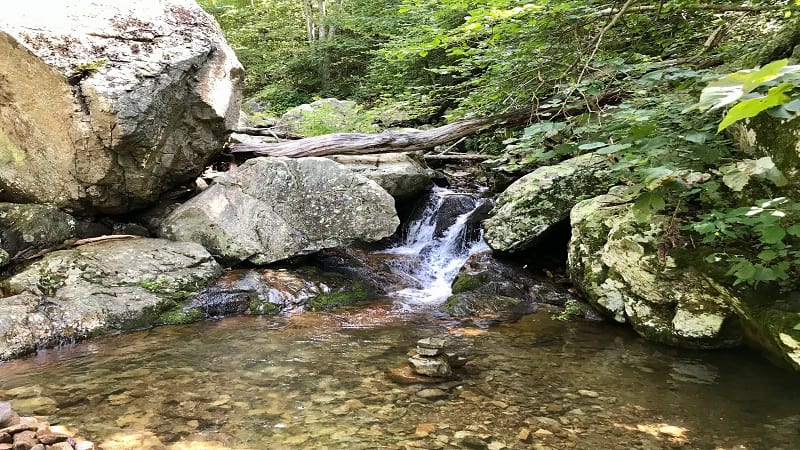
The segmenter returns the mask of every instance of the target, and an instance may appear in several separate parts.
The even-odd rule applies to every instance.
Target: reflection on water
[[[602,323],[561,323],[540,312],[516,323],[480,330],[424,316],[394,317],[389,304],[324,314],[308,313],[282,319],[243,317],[152,330],[100,339],[0,365],[0,398],[10,398],[22,413],[48,415],[52,421],[74,428],[106,449],[187,448],[489,448],[694,448],[796,448],[800,439],[800,388],[793,375],[773,368],[752,355],[740,352],[704,353],[677,350],[646,343],[624,328]],[[447,335],[452,346],[471,357],[463,379],[433,386],[399,385],[387,380],[383,371],[402,364],[411,345],[420,337]],[[420,397],[421,389],[442,389],[445,397],[432,400]]]

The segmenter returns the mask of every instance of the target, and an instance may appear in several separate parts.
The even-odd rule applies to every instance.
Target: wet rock
[[[498,321],[513,321],[524,315],[536,311],[538,303],[544,303],[558,306],[562,306],[575,297],[564,288],[549,282],[543,282],[536,279],[528,272],[513,265],[494,258],[491,251],[484,251],[473,254],[461,268],[452,285],[452,294],[441,307],[443,311],[455,317],[473,317],[478,316]]]
[[[194,295],[196,291],[221,272],[221,268],[206,250],[197,244],[173,242],[157,239],[133,239],[92,243],[74,249],[50,253],[17,274],[1,282],[2,289],[10,296],[3,299],[5,313],[0,316],[0,360],[31,352],[36,349],[105,333],[188,320],[180,311],[185,301]]]
[[[402,384],[434,384],[446,380],[445,378],[426,376],[418,374],[408,365],[403,365],[403,366],[391,369],[386,372],[386,375],[391,381]]]
[[[616,180],[612,176],[608,159],[601,155],[587,154],[550,166],[542,167],[516,181],[499,196],[489,219],[485,222],[486,242],[495,250],[514,252],[531,247],[551,227],[567,219],[571,209],[578,201],[604,193]]]
[[[418,391],[415,395],[418,397],[430,400],[435,400],[449,396],[447,392],[443,390],[435,388],[429,388]]]
[[[325,158],[255,158],[247,161],[236,169],[218,178],[216,183],[171,213],[161,224],[159,236],[171,239],[201,243],[214,254],[233,261],[248,261],[258,264],[264,264],[329,248],[346,245],[356,241],[375,241],[391,235],[400,223],[394,208],[394,199],[374,182],[350,171],[343,166]]]
[[[336,155],[326,157],[343,165],[354,172],[363,175],[377,183],[397,200],[403,200],[423,193],[431,187],[433,172],[422,162],[417,161],[405,153],[386,153],[374,155]]]
[[[439,377],[448,377],[452,375],[452,370],[447,359],[443,357],[431,357],[413,356],[408,359],[409,364],[412,366],[414,371],[418,374],[426,376]]]
[[[472,436],[466,436],[461,441],[461,445],[466,448],[474,450],[488,450],[489,444],[483,440]]]
[[[445,339],[439,338],[425,338],[418,341],[416,351],[419,355],[432,357],[437,356],[443,353],[446,342]]]
[[[90,2],[54,2],[35,0],[25,8],[7,9],[0,19],[0,53],[7,55],[0,63],[6,102],[0,121],[0,141],[5,142],[0,153],[0,196],[17,201],[47,203],[85,211],[97,209],[117,214],[154,202],[165,189],[193,180],[209,158],[218,152],[237,120],[244,72],[213,18],[192,1],[132,2],[97,0]]]

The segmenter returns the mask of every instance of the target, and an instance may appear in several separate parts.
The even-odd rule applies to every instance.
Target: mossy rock
[[[473,274],[463,273],[458,275],[452,286],[452,294],[458,294],[476,290],[489,281],[489,274],[484,272],[483,273]]]
[[[317,311],[322,310],[330,310],[338,307],[350,305],[369,299],[369,292],[365,285],[358,281],[354,281],[351,286],[342,288],[336,291],[332,291],[328,293],[321,294],[313,298],[308,302],[308,306],[313,310]]]

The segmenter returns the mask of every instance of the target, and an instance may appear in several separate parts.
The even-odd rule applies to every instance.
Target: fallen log
[[[492,159],[499,157],[496,155],[472,154],[453,153],[448,154],[426,154],[423,156],[425,160],[473,160],[480,161]]]
[[[266,156],[306,157],[345,154],[353,155],[419,151],[433,148],[496,127],[512,127],[532,122],[540,118],[552,119],[580,114],[599,106],[619,99],[620,91],[608,91],[595,98],[592,104],[565,104],[535,111],[525,110],[484,118],[461,121],[426,130],[388,130],[377,134],[357,133],[337,133],[275,143],[234,143],[229,146],[231,153],[249,153]]]
[[[262,136],[273,137],[277,139],[296,140],[305,138],[304,136],[299,134],[294,133],[283,130],[279,127],[241,127],[233,132],[253,136]]]

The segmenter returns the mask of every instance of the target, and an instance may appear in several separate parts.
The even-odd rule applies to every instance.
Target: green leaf
[[[612,154],[617,152],[623,150],[630,148],[633,144],[627,143],[623,144],[615,144],[609,145],[596,151],[595,153],[602,155]]]
[[[776,224],[766,226],[761,229],[761,241],[767,244],[775,244],[781,241],[785,237],[786,233],[785,229]]]
[[[698,233],[703,234],[707,234],[715,232],[717,228],[713,222],[700,222],[692,225],[692,229]]]
[[[794,86],[790,83],[783,83],[778,86],[771,88],[766,96],[745,100],[731,108],[718,126],[718,133],[732,124],[743,119],[753,117],[768,109],[782,104],[788,102],[790,98],[785,92],[790,91]]]
[[[638,222],[645,222],[649,220],[653,213],[662,210],[665,206],[665,202],[663,196],[656,192],[644,192],[638,197],[634,203],[633,211],[635,217]]]
[[[800,322],[794,325],[793,329],[796,330],[800,331]]]
[[[786,229],[786,232],[792,236],[796,237],[800,237],[800,225],[792,225]]]
[[[740,192],[748,183],[751,175],[737,168],[734,168],[723,175],[723,183],[735,192]]]
[[[766,262],[769,262],[775,259],[778,255],[776,251],[772,249],[765,249],[757,255],[758,258]]]

